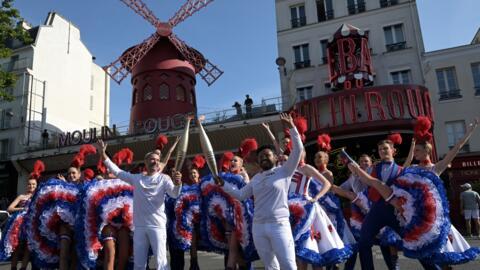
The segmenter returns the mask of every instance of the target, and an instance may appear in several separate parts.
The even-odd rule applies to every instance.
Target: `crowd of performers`
[[[313,165],[306,164],[303,142],[307,128],[305,119],[282,113],[280,118],[285,128],[285,138],[279,143],[267,123],[262,125],[272,141],[272,145],[258,146],[254,138],[244,139],[237,153],[225,152],[217,164],[211,144],[201,124],[201,119],[196,119],[203,153],[187,161],[188,173],[181,173],[187,150],[190,121],[194,118],[189,117],[182,137],[177,139],[166,153],[162,153],[167,142],[165,135],[157,138],[157,149],[144,155],[144,167],[137,167],[131,172],[122,169],[133,161],[133,152],[126,147],[110,157],[107,153],[107,144],[100,140],[94,145],[83,145],[65,174],[47,178],[40,175],[46,168],[41,161],[37,161],[27,183],[27,193],[18,196],[7,209],[11,214],[2,234],[0,260],[11,260],[11,268],[16,269],[19,260],[24,270],[31,261],[32,268],[59,269],[92,268],[145,270],[152,255],[158,269],[185,269],[185,252],[190,251],[190,269],[199,269],[197,250],[225,254],[225,269],[251,269],[254,261],[260,259],[266,269],[323,269],[337,269],[339,264],[345,262],[345,269],[354,269],[358,252],[362,269],[374,269],[371,246],[379,244],[387,269],[399,269],[398,252],[409,258],[419,260],[424,269],[440,269],[474,260],[480,253],[480,249],[470,246],[450,223],[448,202],[442,182],[439,177],[479,125],[477,118],[469,127],[465,135],[442,160],[432,164],[431,124],[428,118],[418,117],[408,157],[402,166],[395,162],[395,144],[401,143],[401,135],[393,134],[378,143],[379,161],[373,162],[369,155],[361,155],[357,163],[342,149],[338,153],[352,175],[339,186],[334,184],[335,175],[329,170],[330,137],[326,134],[320,135]],[[96,174],[92,169],[82,170],[86,155],[99,155]],[[351,216],[349,221],[344,218],[339,196],[351,202]],[[173,167],[167,164],[176,147],[177,151]],[[204,166],[208,165],[208,174],[201,176]],[[167,249],[170,254],[170,265],[167,259]]]

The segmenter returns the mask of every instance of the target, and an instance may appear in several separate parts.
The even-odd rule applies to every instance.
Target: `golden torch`
[[[197,124],[199,129],[199,134],[201,147],[203,153],[206,158],[207,164],[211,172],[214,179],[217,184],[223,185],[223,181],[218,175],[217,165],[216,162],[214,152],[209,139],[201,123],[204,120],[204,116],[200,116],[197,120]]]
[[[182,167],[185,160],[186,155],[188,147],[189,135],[189,131],[190,123],[193,118],[193,115],[189,115],[186,117],[186,121],[183,135],[182,136],[178,146],[176,156],[175,165],[174,167],[176,171],[180,171]]]

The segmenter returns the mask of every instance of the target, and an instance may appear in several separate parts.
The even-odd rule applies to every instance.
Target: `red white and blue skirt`
[[[195,228],[200,225],[200,207],[201,203],[200,196],[200,185],[197,184],[193,185],[183,185],[180,194],[176,199],[168,196],[167,194],[165,202],[165,206],[167,217],[167,238],[169,242],[169,247],[179,250],[185,251],[190,249],[192,244],[192,239],[195,232]]]
[[[103,247],[102,238],[102,231],[106,225],[112,226],[118,229],[123,228],[127,228],[133,232],[133,186],[119,179],[108,179],[106,180],[94,180],[84,185],[79,197],[77,216],[75,227],[76,232],[75,236],[77,243],[77,251],[80,263],[85,268],[94,268],[100,252]]]
[[[203,177],[200,185],[202,198],[201,207],[201,237],[202,246],[211,251],[222,253],[228,252],[228,243],[226,235],[227,227],[232,228],[232,235],[234,233],[242,248],[244,257],[248,261],[258,260],[258,256],[253,241],[252,232],[253,210],[253,200],[249,199],[241,202],[231,196],[215,183],[211,175]],[[240,190],[246,184],[241,176],[229,173],[221,173],[220,175],[227,185],[231,185]]]
[[[431,171],[416,166],[405,168],[398,178],[393,181],[392,187],[394,194],[402,206],[401,213],[396,211],[397,218],[400,224],[404,255],[413,258],[427,258],[436,253],[439,253],[446,244],[451,226],[449,216],[449,205],[443,185],[441,181],[437,175]]]
[[[355,250],[355,245],[348,244],[344,244],[333,224],[321,206],[317,203],[311,203],[302,196],[294,194],[289,194],[290,223],[292,228],[292,232],[295,243],[296,254],[297,258],[310,264],[317,266],[325,266],[340,263],[346,261],[352,255]]]
[[[28,246],[34,261],[34,264],[42,268],[58,268],[59,258],[59,231],[61,224],[67,224],[73,227],[75,222],[77,196],[80,190],[78,185],[70,183],[57,179],[51,179],[41,184],[40,184],[35,193],[32,197],[30,205],[26,215],[25,222]]]
[[[2,237],[0,245],[0,261],[5,261],[9,260],[13,252],[15,251],[22,240],[25,240],[25,230],[23,230],[24,219],[26,212],[25,210],[23,211],[17,211],[12,214],[8,219],[6,223],[2,233]]]
[[[476,247],[471,247],[468,243],[463,237],[456,229],[452,224],[446,243],[439,252],[430,257],[429,259],[440,265],[452,265],[463,264],[476,259],[480,254],[480,248]]]
[[[341,203],[338,197],[331,192],[327,192],[324,196],[320,198],[318,202],[330,219],[336,229],[342,240],[346,244],[355,244],[356,242],[352,232],[345,218],[341,207]],[[322,187],[321,182],[314,180],[310,182],[308,190],[310,197],[315,197],[320,191]]]

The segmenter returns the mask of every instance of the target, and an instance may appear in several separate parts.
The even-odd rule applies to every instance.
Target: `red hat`
[[[388,135],[387,139],[391,141],[394,145],[398,145],[402,144],[402,138],[400,133],[394,133],[389,135]]]
[[[125,162],[127,164],[131,164],[133,160],[133,152],[128,148],[124,148],[119,151],[113,156],[112,161],[119,166]]]
[[[238,152],[239,154],[242,158],[246,158],[252,151],[256,151],[258,148],[258,144],[255,138],[247,138],[242,141],[242,142]]]
[[[234,153],[229,151],[227,152],[225,152],[220,160],[219,164],[220,166],[220,170],[224,172],[225,172],[229,171],[230,165],[231,162],[234,156]]]
[[[88,168],[84,170],[83,173],[85,179],[88,180],[92,180],[94,178],[95,174],[93,170],[89,168]]]
[[[196,154],[192,160],[192,168],[201,169],[205,166],[206,162],[205,158],[202,155],[198,154],[197,156]]]
[[[84,165],[85,161],[85,158],[87,155],[96,154],[96,149],[93,145],[89,144],[85,145],[82,145],[80,148],[79,152],[75,155],[73,161],[72,159],[71,166],[73,167],[80,168]]]
[[[156,149],[160,150],[160,151],[168,144],[168,140],[167,136],[163,135],[159,135],[156,139]]]

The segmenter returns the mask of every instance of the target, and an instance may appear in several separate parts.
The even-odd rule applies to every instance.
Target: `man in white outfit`
[[[278,269],[287,270],[296,269],[294,241],[289,221],[288,192],[292,176],[300,161],[303,146],[299,134],[294,125],[292,117],[287,114],[281,114],[280,118],[285,125],[290,129],[291,139],[293,144],[292,151],[288,159],[282,166],[276,167],[277,157],[273,146],[262,146],[257,150],[258,158],[258,162],[262,171],[256,174],[246,186],[239,190],[227,183],[222,187],[226,192],[240,200],[244,200],[254,196],[253,240],[258,253],[266,269]],[[277,267],[279,262],[280,268]]]
[[[133,239],[134,251],[134,270],[146,270],[149,247],[151,247],[153,252],[154,258],[156,258],[158,270],[165,270],[169,269],[166,253],[166,217],[164,207],[165,193],[174,198],[179,195],[181,188],[181,172],[175,172],[173,181],[169,176],[160,172],[160,154],[156,152],[147,153],[145,157],[146,174],[134,174],[121,170],[110,160],[106,154],[106,149],[107,145],[100,139],[96,145],[99,153],[109,171],[113,173],[118,178],[134,186],[133,199],[133,213],[134,235]]]

